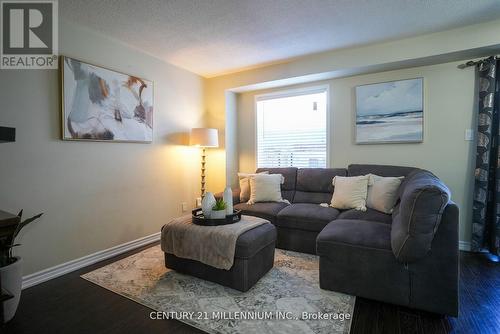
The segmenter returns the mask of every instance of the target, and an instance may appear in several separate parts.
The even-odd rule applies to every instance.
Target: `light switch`
[[[468,141],[472,141],[474,138],[474,132],[473,130],[469,128],[470,129],[465,129],[465,140]]]
[[[182,202],[181,204],[182,210],[182,212],[186,212],[187,210],[187,204],[186,202]]]

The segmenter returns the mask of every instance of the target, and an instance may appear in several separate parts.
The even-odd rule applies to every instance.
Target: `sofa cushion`
[[[400,262],[413,262],[423,257],[430,251],[432,242],[435,234],[439,226],[443,212],[450,198],[450,194],[449,190],[436,176],[429,172],[423,170],[417,173],[413,173],[405,180],[402,192],[399,206],[394,210],[393,216],[391,236],[391,241],[393,253]]]
[[[335,244],[351,245],[357,247],[391,250],[391,226],[387,224],[373,221],[338,219],[328,224],[320,233],[317,238],[317,254],[323,256],[330,256],[335,250]]]
[[[326,225],[337,217],[339,213],[339,210],[329,207],[322,207],[318,204],[304,203],[297,203],[288,206],[279,212],[276,221],[276,226],[317,232],[321,231]]]
[[[342,211],[339,215],[337,219],[350,219],[363,220],[379,222],[389,224],[391,224],[392,220],[392,216],[370,208],[367,208],[367,211],[362,211],[353,209]]]
[[[236,175],[238,175],[240,191],[240,202],[245,203],[243,202],[247,202],[250,198],[250,192],[251,194],[250,185],[250,179],[252,176],[259,175],[256,173],[241,173],[241,172]],[[268,174],[268,172],[264,172],[261,174]]]
[[[250,178],[250,199],[248,200],[248,204],[254,204],[258,202],[288,202],[285,200],[283,200],[281,190],[281,185],[283,181],[283,176],[279,174],[265,175],[267,174],[259,174]]]
[[[245,203],[240,203],[234,206],[235,209],[242,210],[242,214],[250,215],[253,216],[258,217],[269,220],[270,222],[275,223],[278,212],[285,208],[288,204],[281,202],[263,202],[250,205]]]
[[[369,182],[367,198],[367,206],[374,209],[388,214],[392,213],[399,196],[399,188],[404,178],[403,176],[397,177],[383,177],[373,174],[369,174]]]
[[[283,200],[284,198],[292,203],[295,192],[295,190],[297,175],[297,167],[288,167],[286,168],[258,168],[255,173],[259,173],[267,171],[270,174],[281,174],[284,178],[284,182],[281,186]]]
[[[368,184],[369,179],[367,175],[363,176],[348,177],[336,176],[332,182],[335,188],[331,201],[331,206],[338,209],[355,209],[363,211],[366,211],[366,203]]]
[[[384,177],[391,177],[406,176],[412,172],[420,169],[413,167],[396,166],[386,165],[364,164],[352,164],[348,166],[348,176],[355,176],[373,174],[378,175]]]
[[[346,176],[348,170],[337,168],[302,168],[297,171],[297,179],[296,190],[293,202],[296,203],[330,203],[333,192],[332,179],[336,176]]]

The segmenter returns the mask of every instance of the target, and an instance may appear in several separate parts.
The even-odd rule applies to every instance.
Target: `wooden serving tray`
[[[217,226],[230,224],[238,222],[241,220],[241,210],[234,210],[232,215],[226,215],[225,219],[213,219],[205,218],[200,207],[192,211],[192,223],[197,225],[206,226]]]

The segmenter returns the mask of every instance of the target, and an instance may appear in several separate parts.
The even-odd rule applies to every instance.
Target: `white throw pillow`
[[[263,172],[259,173],[238,173],[240,192],[240,203],[244,203],[248,201],[250,197],[250,177],[260,174],[269,174],[268,170]]]
[[[260,174],[250,177],[250,198],[247,204],[254,204],[258,202],[283,202],[290,203],[282,198],[281,189],[281,185],[284,179],[281,174],[275,174],[263,175]]]
[[[398,190],[404,177],[383,177],[376,175],[372,174],[368,174],[369,178],[368,190],[367,199],[367,207],[389,214],[391,214],[395,205],[397,200]]]
[[[334,187],[334,191],[330,206],[339,209],[354,209],[364,211],[366,211],[366,205],[367,191],[369,178],[366,174],[365,176],[345,177],[339,176],[335,176],[332,181]]]

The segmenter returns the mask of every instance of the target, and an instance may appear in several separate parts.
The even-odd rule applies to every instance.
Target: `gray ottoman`
[[[258,226],[241,234],[237,239],[236,246],[234,263],[230,270],[217,269],[195,260],[180,258],[172,254],[165,253],[165,266],[178,272],[190,275],[210,281],[244,292],[248,290],[273,267],[276,236],[276,229],[271,223]]]

